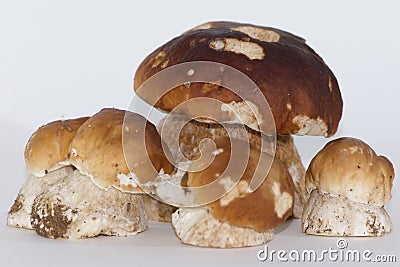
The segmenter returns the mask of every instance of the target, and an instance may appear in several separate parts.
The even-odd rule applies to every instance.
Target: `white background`
[[[168,225],[155,223],[149,231],[135,237],[125,238],[100,238],[78,241],[64,241],[43,239],[31,232],[5,226],[5,214],[26,178],[23,157],[24,146],[31,133],[39,126],[53,120],[90,115],[105,107],[127,108],[132,96],[132,78],[135,69],[144,57],[165,42],[194,26],[210,20],[230,20],[277,27],[302,36],[321,55],[337,76],[344,101],[344,113],[337,136],[354,136],[367,141],[376,151],[389,157],[398,171],[400,156],[399,138],[400,124],[398,120],[400,91],[399,5],[394,1],[372,3],[365,1],[206,1],[115,1],[0,1],[0,142],[1,146],[0,161],[2,172],[0,180],[0,261],[8,264],[3,266],[56,264],[60,266],[92,265],[157,266],[202,266],[215,265],[240,266],[265,265],[270,263],[257,261],[256,253],[261,247],[229,250],[203,249],[181,245]],[[348,238],[349,248],[370,249],[377,254],[396,254],[399,262],[400,215],[398,209],[400,202],[400,184],[395,180],[392,202],[386,206],[395,224],[394,232],[382,238]],[[337,239],[306,236],[301,233],[298,222],[291,222],[279,230],[268,249],[326,249],[334,247]],[[306,167],[312,157],[328,140],[321,137],[300,137],[296,139]]]

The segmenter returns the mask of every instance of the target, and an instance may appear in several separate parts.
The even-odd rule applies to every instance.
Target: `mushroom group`
[[[302,231],[307,234],[334,236],[379,236],[391,231],[393,225],[384,205],[390,200],[394,176],[393,166],[387,158],[378,155],[363,141],[353,138],[342,138],[329,142],[315,157],[306,171],[291,135],[306,135],[330,137],[336,133],[342,115],[343,103],[338,83],[333,73],[318,54],[302,38],[287,32],[273,28],[233,22],[208,22],[187,31],[156,49],[141,62],[134,76],[134,95],[167,114],[156,126],[142,116],[131,111],[106,108],[91,117],[56,121],[40,127],[30,138],[25,148],[25,159],[29,177],[19,193],[8,214],[7,225],[36,230],[39,235],[50,238],[78,239],[102,235],[121,236],[134,235],[148,229],[148,220],[171,223],[176,235],[183,243],[203,247],[233,248],[261,245],[273,239],[275,228],[290,218],[301,218]],[[185,81],[173,75],[177,68],[184,72]],[[202,72],[209,80],[199,78]],[[214,63],[204,67],[204,62]]]

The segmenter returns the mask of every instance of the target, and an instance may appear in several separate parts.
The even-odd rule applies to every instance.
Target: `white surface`
[[[302,36],[320,54],[333,70],[340,83],[345,106],[340,128],[336,136],[355,136],[367,141],[376,151],[389,157],[394,164],[397,174],[400,160],[398,133],[400,129],[398,114],[400,56],[398,31],[400,24],[398,13],[400,6],[396,1],[371,3],[364,1],[292,1],[267,1],[234,3],[234,1],[165,1],[158,3],[151,1],[65,1],[22,1],[1,1],[0,8],[0,91],[1,155],[0,204],[0,256],[7,266],[34,266],[54,264],[61,266],[87,265],[92,266],[128,265],[143,266],[222,266],[240,266],[265,265],[270,263],[257,261],[256,253],[260,248],[226,250],[202,249],[181,245],[168,225],[157,224],[148,231],[135,237],[125,238],[101,238],[79,241],[59,241],[44,239],[31,232],[5,226],[5,214],[26,178],[23,159],[23,148],[31,133],[40,125],[52,120],[92,114],[104,107],[127,108],[132,94],[132,73],[143,58],[160,45],[191,27],[209,20],[231,20],[278,27]],[[399,261],[400,214],[397,209],[400,203],[399,177],[395,178],[392,202],[386,207],[394,222],[394,231],[383,238],[369,239],[349,239],[349,248],[372,249],[375,253],[396,254]],[[291,222],[287,229],[279,232],[269,245],[269,249],[321,249],[335,246],[336,239],[306,236],[301,234],[298,222]],[[302,137],[296,139],[305,164],[329,140],[317,137]]]

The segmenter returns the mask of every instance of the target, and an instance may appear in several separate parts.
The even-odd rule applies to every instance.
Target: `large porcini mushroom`
[[[138,68],[134,78],[134,89],[139,96],[157,108],[166,111],[171,111],[184,102],[191,99],[200,97],[215,98],[222,104],[216,108],[223,111],[232,110],[231,123],[237,123],[236,114],[240,117],[241,121],[251,128],[262,131],[263,127],[272,122],[262,117],[270,107],[275,121],[278,144],[276,156],[287,168],[291,174],[296,186],[296,198],[294,212],[295,217],[300,218],[307,195],[304,185],[304,175],[305,171],[296,148],[290,135],[315,135],[329,137],[336,133],[341,116],[343,104],[338,84],[334,75],[318,54],[306,44],[304,39],[284,31],[272,28],[232,22],[208,22],[189,30],[158,48],[144,59]],[[268,102],[269,108],[257,100],[253,90],[242,90],[240,96],[220,85],[220,82],[233,77],[225,77],[226,73],[222,70],[216,77],[215,83],[193,82],[177,86],[161,97],[157,102],[153,103],[154,97],[159,93],[158,88],[148,88],[140,90],[142,85],[151,77],[169,67],[196,61],[208,61],[221,63],[237,69],[254,81]],[[185,115],[194,115],[196,106],[187,109]],[[194,127],[205,128],[203,132],[207,131],[207,124],[195,124]],[[189,69],[187,73],[193,76],[199,71],[195,69]],[[183,145],[190,145],[189,150],[198,144],[187,142]],[[184,131],[181,136],[190,133]],[[205,107],[200,105],[200,109]],[[257,117],[262,119],[257,121]]]

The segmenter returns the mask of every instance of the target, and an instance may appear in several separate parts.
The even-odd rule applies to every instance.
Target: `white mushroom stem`
[[[147,220],[142,195],[127,194],[113,188],[107,191],[101,189],[92,183],[90,179],[70,167],[65,167],[49,174],[42,178],[31,176],[21,190],[15,203],[9,213],[7,220],[8,225],[33,229],[40,235],[51,238],[59,238],[74,239],[92,237],[99,235],[113,235],[120,236],[133,235],[147,229]]]
[[[274,231],[273,229],[262,232],[258,232],[251,228],[241,227],[234,226],[226,222],[222,222],[213,217],[206,208],[202,207],[203,208],[179,208],[172,216],[172,224],[178,237],[183,243],[197,246],[206,247],[231,248],[238,247],[257,246],[265,243],[273,239]]]
[[[66,167],[67,168],[62,168],[53,172],[51,172],[44,177],[40,178],[30,174],[28,179],[19,192],[15,201],[9,212],[7,219],[7,225],[29,229],[33,229],[31,223],[31,212],[33,203],[36,197],[46,191],[51,185],[68,176],[73,172],[72,168]]]
[[[302,231],[308,234],[331,236],[381,236],[392,230],[393,225],[389,216],[384,208],[376,205],[360,203],[348,200],[347,198],[339,196],[332,196],[328,194],[320,194],[317,190],[313,190],[311,195],[305,206],[302,217]]]

